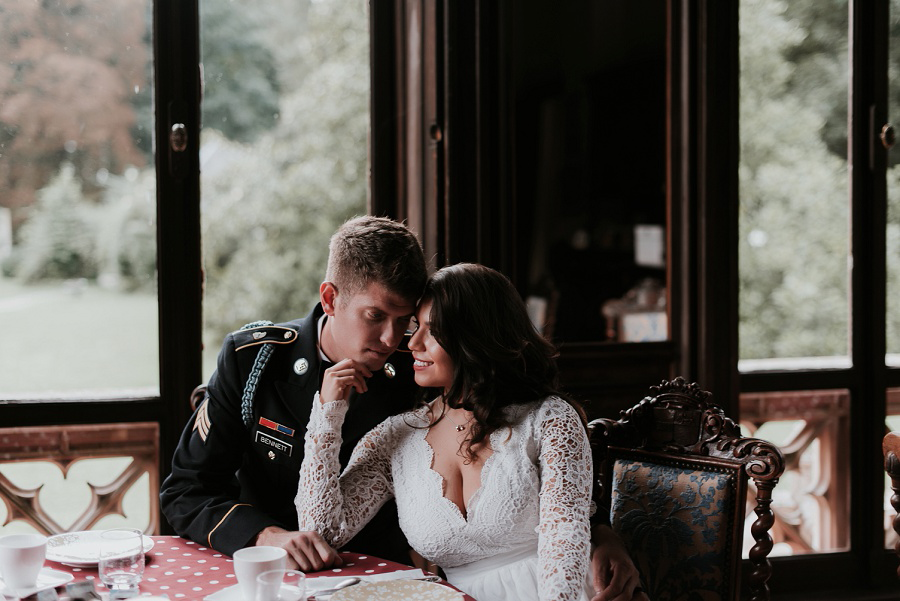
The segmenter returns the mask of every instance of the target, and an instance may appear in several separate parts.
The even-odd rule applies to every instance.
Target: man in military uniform
[[[307,317],[280,324],[255,322],[227,336],[219,353],[217,369],[209,381],[206,396],[184,430],[173,459],[172,471],[163,484],[160,497],[163,513],[178,534],[230,555],[244,546],[274,545],[286,548],[290,562],[303,570],[317,570],[340,562],[338,554],[315,532],[297,532],[297,517],[294,505],[306,431],[313,398],[329,365],[347,359],[371,372],[363,393],[351,395],[340,458],[343,467],[360,437],[387,417],[411,408],[416,391],[409,352],[398,351],[427,277],[423,253],[417,238],[403,225],[384,218],[360,217],[343,224],[331,239],[326,280],[320,287],[320,302]],[[406,563],[410,561],[409,548],[397,523],[396,509],[392,501],[346,548]]]

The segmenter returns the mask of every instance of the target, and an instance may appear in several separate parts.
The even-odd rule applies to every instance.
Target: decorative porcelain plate
[[[48,538],[46,554],[46,559],[75,567],[89,567],[97,565],[99,552],[99,540],[101,531],[82,531],[55,535]],[[149,552],[155,544],[150,536],[143,536],[144,553]]]
[[[460,601],[464,598],[463,594],[446,586],[429,582],[413,580],[395,580],[390,581],[371,583],[364,582],[336,592],[331,597],[331,601]]]

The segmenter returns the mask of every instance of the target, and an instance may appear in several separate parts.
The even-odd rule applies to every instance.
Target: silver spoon
[[[334,593],[340,590],[361,582],[361,579],[357,577],[351,577],[336,584],[333,588],[321,590],[314,593],[313,599],[319,601],[323,601]]]

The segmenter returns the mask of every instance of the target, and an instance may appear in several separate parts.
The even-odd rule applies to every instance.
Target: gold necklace
[[[461,432],[465,429],[469,422],[471,422],[473,418],[469,418],[466,423],[461,425],[457,422],[451,417],[448,412],[449,408],[445,401],[444,406],[443,415],[447,417],[454,425],[457,432]]]

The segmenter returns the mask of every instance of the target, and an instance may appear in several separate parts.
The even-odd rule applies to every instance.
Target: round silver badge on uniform
[[[309,364],[307,358],[299,358],[294,364],[293,369],[297,375],[303,375],[307,372],[309,368]]]
[[[276,456],[274,452],[273,451],[269,451],[267,454],[267,455],[270,460],[274,460]]]
[[[396,370],[394,366],[390,363],[386,363],[384,367],[384,369],[385,373],[388,378],[393,378],[396,374]]]

